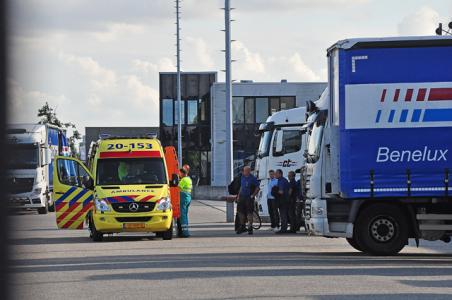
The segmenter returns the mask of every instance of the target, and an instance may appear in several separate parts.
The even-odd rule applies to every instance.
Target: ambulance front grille
[[[126,203],[113,203],[111,204],[113,208],[116,212],[125,213],[136,213],[149,212],[153,210],[155,206],[155,202],[137,202],[138,206],[138,210],[130,210],[130,202]]]

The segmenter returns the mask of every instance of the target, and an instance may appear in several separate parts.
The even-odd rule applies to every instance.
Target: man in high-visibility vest
[[[189,206],[191,201],[192,183],[191,179],[188,175],[188,171],[182,167],[180,170],[181,180],[179,181],[180,195],[180,211],[181,215],[180,217],[181,229],[180,237],[190,237],[189,231],[188,224],[188,214]]]

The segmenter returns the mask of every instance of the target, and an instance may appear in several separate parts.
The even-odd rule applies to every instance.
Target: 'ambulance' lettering
[[[449,149],[439,149],[431,150],[426,146],[421,150],[392,150],[387,147],[379,147],[378,150],[376,160],[377,163],[392,162],[422,162],[443,161],[447,161],[446,155]]]

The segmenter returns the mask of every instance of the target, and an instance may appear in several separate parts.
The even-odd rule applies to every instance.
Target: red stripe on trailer
[[[101,152],[100,154],[100,158],[135,158],[154,157],[161,157],[161,155],[159,151],[115,151],[113,152]]]
[[[399,97],[400,91],[400,89],[396,89],[394,95],[393,101],[396,102],[397,102]]]
[[[407,91],[405,97],[405,101],[407,102],[411,101],[413,93],[413,89],[407,89]]]
[[[427,90],[426,88],[422,88],[418,90],[417,98],[416,101],[424,101]]]
[[[386,94],[386,89],[383,89],[381,97],[381,102],[384,102]]]
[[[430,91],[428,99],[430,101],[431,101],[452,100],[452,88],[431,88]]]

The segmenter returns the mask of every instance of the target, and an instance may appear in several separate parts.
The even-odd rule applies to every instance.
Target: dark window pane
[[[208,113],[207,109],[207,101],[201,100],[199,100],[199,113],[200,121],[203,122],[207,121],[207,117]]]
[[[171,99],[163,99],[162,102],[162,122],[164,126],[173,126],[173,100]]]
[[[175,124],[178,124],[179,116],[178,112],[179,104],[177,100],[174,101],[175,109]],[[181,108],[182,114],[182,124],[185,124],[185,102],[183,99],[181,102],[182,110]]]
[[[199,140],[197,132],[196,127],[192,126],[187,126],[186,129],[184,137],[184,141],[188,149],[196,149],[198,145]]]
[[[164,146],[168,146],[175,145],[175,140],[174,142],[175,136],[174,127],[162,127],[160,133],[160,139],[162,143]]]
[[[244,123],[244,98],[242,97],[233,97],[233,123],[235,124]]]
[[[254,114],[255,107],[254,106],[254,98],[245,98],[245,123],[250,124],[251,124],[255,123]]]
[[[290,109],[295,107],[295,97],[281,97],[281,110],[283,110]]]
[[[270,98],[270,114],[273,114],[279,111],[280,109],[280,99],[278,98]]]
[[[255,122],[258,123],[260,123],[265,122],[268,116],[268,98],[256,98],[256,118]]]
[[[187,124],[197,124],[198,122],[198,100],[188,100],[187,103]]]
[[[200,143],[199,148],[205,150],[210,150],[210,127],[208,126],[199,126],[198,128],[200,132]]]
[[[296,130],[293,130],[289,131],[284,131],[283,137],[284,153],[286,154],[300,151],[302,142],[302,135],[301,131]]]

